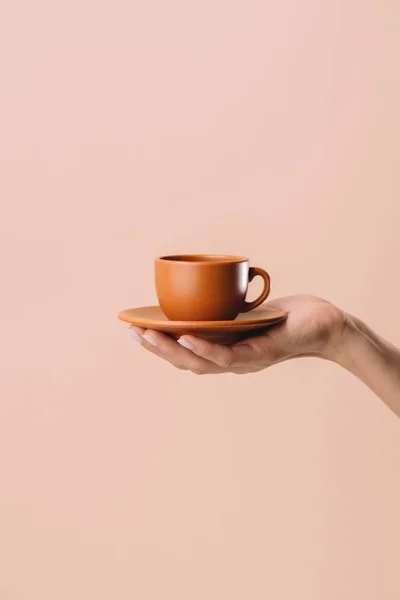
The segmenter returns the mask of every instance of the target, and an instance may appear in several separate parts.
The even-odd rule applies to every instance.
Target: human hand
[[[142,344],[145,349],[170,363],[176,368],[191,371],[196,374],[215,374],[228,373],[243,374],[256,372],[283,361],[297,357],[315,356],[334,361],[339,352],[346,328],[347,318],[345,313],[327,301],[313,296],[299,295],[271,301],[266,305],[288,313],[288,318],[280,324],[272,327],[257,337],[250,337],[232,346],[225,346],[212,343],[190,335],[183,336],[177,341],[157,331],[144,330],[135,326],[130,327],[131,336]]]

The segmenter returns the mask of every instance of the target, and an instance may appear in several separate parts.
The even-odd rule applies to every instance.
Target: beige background
[[[395,343],[400,344],[399,271],[400,8],[397,0],[319,0],[274,2],[221,0],[126,2],[3,0],[0,4],[1,297],[0,506],[0,600],[160,600],[262,600],[398,600],[400,596],[400,422],[376,397],[337,366],[311,360],[288,363],[254,376],[198,377],[174,370],[134,344],[115,314],[122,308],[154,302],[152,258],[160,253],[200,251],[245,254],[272,273],[273,297],[302,291],[322,295],[355,313]]]

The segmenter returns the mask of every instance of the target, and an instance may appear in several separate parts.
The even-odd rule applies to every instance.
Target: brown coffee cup
[[[265,301],[270,291],[270,278],[267,272],[260,268],[249,266],[249,259],[245,257],[217,255],[189,254],[191,255],[175,255],[160,257],[155,260],[155,278],[156,290],[160,306],[167,318],[174,321],[220,321],[233,320],[242,312],[246,312],[254,309]],[[264,280],[264,289],[260,296],[252,302],[246,302],[246,296],[249,283],[256,275],[260,275]]]

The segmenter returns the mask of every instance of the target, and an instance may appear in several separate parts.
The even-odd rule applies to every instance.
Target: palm
[[[327,346],[332,344],[336,335],[340,333],[340,329],[344,324],[344,316],[342,311],[327,301],[313,296],[299,295],[284,298],[270,302],[269,306],[288,312],[288,318],[280,325],[269,330],[262,336],[253,339],[251,343],[261,344],[272,363],[296,356],[311,356],[325,353]],[[249,340],[241,343],[249,343]]]

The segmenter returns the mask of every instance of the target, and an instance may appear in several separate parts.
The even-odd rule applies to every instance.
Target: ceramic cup
[[[160,306],[168,319],[176,321],[218,321],[233,320],[242,312],[250,311],[263,303],[268,296],[270,289],[270,277],[266,271],[260,268],[249,266],[249,259],[245,257],[233,256],[192,254],[190,255],[176,255],[160,257],[155,260],[155,278],[156,290]],[[264,280],[264,289],[260,296],[253,302],[246,302],[246,296],[249,283],[256,275],[260,275]]]

